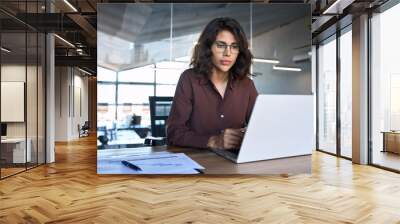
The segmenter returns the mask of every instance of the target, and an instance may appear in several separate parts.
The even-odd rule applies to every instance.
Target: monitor
[[[1,136],[7,136],[7,124],[5,123],[1,123]]]

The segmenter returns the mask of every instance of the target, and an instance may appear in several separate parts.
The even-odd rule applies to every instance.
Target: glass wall
[[[371,20],[372,45],[371,54],[372,61],[371,65],[372,69],[371,78],[371,107],[372,109],[371,114],[372,126],[371,124],[372,146],[372,152],[371,157],[373,164],[397,170],[400,170],[400,76],[400,70],[398,53],[400,52],[400,42],[399,44],[400,34],[397,29],[400,18],[400,4],[398,4],[381,13],[374,14]]]
[[[26,60],[27,56],[26,47],[26,32],[16,32],[8,33],[2,32],[1,37],[2,54],[1,59],[1,114],[2,138],[0,146],[2,163],[1,170],[2,177],[11,175],[22,171],[26,169],[25,164],[27,158],[29,158],[26,162],[30,162],[30,151],[25,149],[30,146],[30,141],[27,146],[26,132],[25,101],[26,81],[27,69]]]
[[[318,149],[328,152],[336,154],[337,141],[336,109],[337,111],[336,104],[337,99],[336,97],[337,91],[336,84],[337,80],[336,61],[336,36],[333,36],[321,44],[320,44],[317,51],[318,56],[317,60],[318,66],[318,109],[318,117],[319,121],[318,126]]]
[[[351,159],[352,155],[352,28],[351,24],[338,32],[334,35],[325,40],[318,46],[317,55],[318,77],[318,121],[318,149],[327,152],[346,158]]]
[[[253,61],[252,69],[255,76],[253,80],[259,93],[264,94],[294,94],[305,95],[312,94],[311,65],[311,33],[308,29],[311,24],[311,12],[307,5],[302,5],[288,4],[283,6],[280,4],[253,4],[252,9],[252,31],[251,39],[253,56],[258,59],[268,59],[278,61],[278,63],[269,63],[257,61]],[[276,65],[298,69],[297,71],[279,70],[275,68]],[[295,34],[296,38],[292,38]]]
[[[342,156],[350,158],[352,157],[352,38],[351,25],[342,31],[339,41],[340,41],[340,50],[339,48],[340,56],[340,108],[340,144],[341,142],[340,152]]]
[[[0,12],[0,39],[1,55],[0,59],[1,103],[1,133],[0,156],[0,177],[3,178],[15,174],[44,163],[45,159],[45,78],[44,72],[45,58],[45,38],[44,34],[32,27],[11,16]],[[10,10],[16,10],[22,17],[25,12],[34,13],[38,13],[43,11],[43,1],[28,2],[21,2],[9,1],[0,3],[0,7],[4,7]]]

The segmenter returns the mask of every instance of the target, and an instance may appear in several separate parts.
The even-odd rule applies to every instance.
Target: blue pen
[[[136,171],[142,171],[141,168],[127,161],[123,160],[122,159],[121,163],[126,166]]]

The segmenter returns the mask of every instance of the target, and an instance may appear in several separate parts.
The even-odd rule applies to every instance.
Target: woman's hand
[[[245,130],[246,129],[242,128],[240,129],[225,129],[221,134],[210,137],[208,141],[207,147],[214,149],[239,149],[244,135]]]

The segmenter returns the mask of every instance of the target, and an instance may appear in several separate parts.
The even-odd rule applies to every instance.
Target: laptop
[[[310,155],[314,146],[314,115],[313,95],[259,95],[257,99],[246,131],[240,149],[229,150],[223,149],[212,149],[215,153],[236,163],[242,163],[298,156],[306,155]]]

